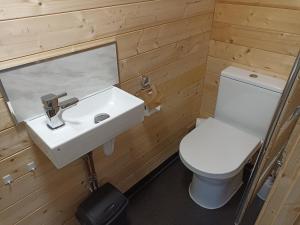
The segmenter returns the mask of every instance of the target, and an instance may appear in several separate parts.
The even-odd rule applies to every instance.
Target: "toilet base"
[[[223,206],[233,197],[235,193],[239,190],[243,183],[242,179],[243,175],[243,171],[231,178],[225,179],[214,179],[205,177],[195,174],[194,173],[193,178],[189,188],[189,192],[190,196],[195,203],[204,208],[209,209],[215,209],[219,208]]]

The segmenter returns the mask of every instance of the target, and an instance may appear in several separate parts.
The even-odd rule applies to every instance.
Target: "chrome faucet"
[[[62,97],[67,96],[67,93],[62,93],[58,95],[52,94],[48,94],[41,97],[41,100],[43,104],[43,107],[48,118],[47,124],[49,128],[54,129],[56,129],[60,127],[65,125],[65,123],[62,118],[62,114],[65,109],[79,102],[78,98],[71,98],[67,100],[63,101],[59,103],[58,99]]]

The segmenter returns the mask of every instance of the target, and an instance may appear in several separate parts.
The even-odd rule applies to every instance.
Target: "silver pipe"
[[[292,89],[298,76],[300,69],[300,52],[299,52],[285,87],[273,117],[265,139],[261,147],[256,161],[248,182],[237,212],[237,215],[235,221],[235,225],[240,225],[243,218],[246,210],[254,194],[256,186],[259,180],[262,168],[261,167],[267,150],[273,137],[274,133],[279,121]]]
[[[97,179],[97,175],[94,164],[93,156],[93,152],[92,151],[83,156],[83,160],[85,161],[86,167],[88,174],[88,180],[89,188],[91,192],[94,192],[98,190],[99,186]]]

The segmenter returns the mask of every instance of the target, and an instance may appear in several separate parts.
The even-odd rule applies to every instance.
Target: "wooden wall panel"
[[[300,47],[300,14],[299,1],[263,0],[257,0],[253,1],[247,0],[218,0],[216,4],[211,37],[207,72],[205,78],[205,89],[210,91],[205,91],[203,96],[201,114],[205,117],[214,115],[216,100],[218,89],[218,78],[222,70],[228,66],[233,65],[272,76],[287,79],[296,55],[297,55]],[[212,79],[214,83],[211,83]]]
[[[279,53],[285,55],[297,56],[300,43],[300,35],[298,34],[281,32],[263,29],[247,27],[238,25],[215,22],[212,33],[212,39],[218,41],[232,44],[236,45],[245,46],[262,50],[268,51],[271,53]]]
[[[168,44],[174,43],[192,36],[204,33],[211,30],[213,16],[210,12],[209,14],[204,14],[200,16],[191,17],[189,18],[149,28],[134,32],[130,32],[126,34],[117,36],[118,46],[120,51],[119,55],[120,59],[122,59],[152,50]]]
[[[298,124],[295,128],[292,135],[287,147],[288,156],[287,157],[284,165],[281,169],[265,204],[261,212],[257,221],[256,220],[256,225],[266,225],[264,224],[273,225],[298,225],[300,216],[299,206],[299,201],[300,197],[299,193],[300,183],[300,151],[300,124],[298,121]]]
[[[33,1],[11,0],[2,0],[1,3],[0,20],[16,19],[17,18],[36,16],[51,14],[56,13],[60,13],[74,11],[103,7],[114,6],[118,5],[132,3],[143,2],[146,0],[88,0],[84,1],[78,0],[66,0],[62,1],[58,0]]]
[[[108,181],[125,191],[154,169],[177,150],[180,140],[193,125],[200,112],[201,100],[203,92],[202,87],[204,79],[214,7],[214,0],[89,0],[50,0],[40,1],[0,0],[0,70],[96,46],[117,40],[120,63],[121,88],[133,94],[140,89],[141,74],[149,76],[162,96],[162,111],[149,117],[142,123],[117,138],[115,154],[107,158],[101,151],[95,151],[96,166],[101,184]],[[74,218],[74,212],[78,204],[88,193],[83,160],[78,160],[58,171],[37,147],[33,145],[23,124],[14,126],[3,100],[0,95],[0,177],[10,173],[15,180],[10,187],[0,182],[0,225],[23,224],[29,225],[77,224]],[[25,165],[34,160],[38,166],[35,172],[28,172]]]
[[[3,98],[0,98],[0,119],[1,117],[0,124],[0,131],[2,130],[13,126],[13,123],[7,108],[5,104],[5,102]]]
[[[0,61],[3,61],[22,56],[36,53],[83,42],[106,37],[159,24],[177,20],[197,14],[212,12],[213,1],[209,0],[202,0],[198,2],[208,2],[208,4],[202,4],[207,8],[201,7],[193,7],[193,5],[199,3],[188,0],[159,0],[157,1],[148,1],[137,4],[133,4],[79,11],[38,17],[31,17],[23,19],[11,20],[3,21],[0,25],[0,37],[1,41],[0,50]],[[194,8],[198,10],[190,12],[188,8]]]
[[[276,53],[253,48],[226,43],[212,40],[210,43],[209,55],[215,58],[218,58],[226,60],[229,59],[231,61],[250,66],[250,67],[257,68],[265,70],[284,75],[289,73],[291,69],[291,65],[292,65],[294,61],[294,57]]]
[[[15,127],[14,127],[4,130],[0,133],[0,160],[1,160],[14,154],[24,149],[29,147],[31,142],[27,134],[27,133],[22,125],[19,126]]]
[[[217,0],[218,2],[229,3],[241,4],[257,6],[261,6],[277,8],[290,9],[300,9],[300,2],[297,0],[287,0],[289,1],[281,0]]]

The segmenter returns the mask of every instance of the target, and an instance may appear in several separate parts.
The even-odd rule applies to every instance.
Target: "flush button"
[[[258,75],[254,74],[253,74],[248,75],[252,78],[258,78]]]

